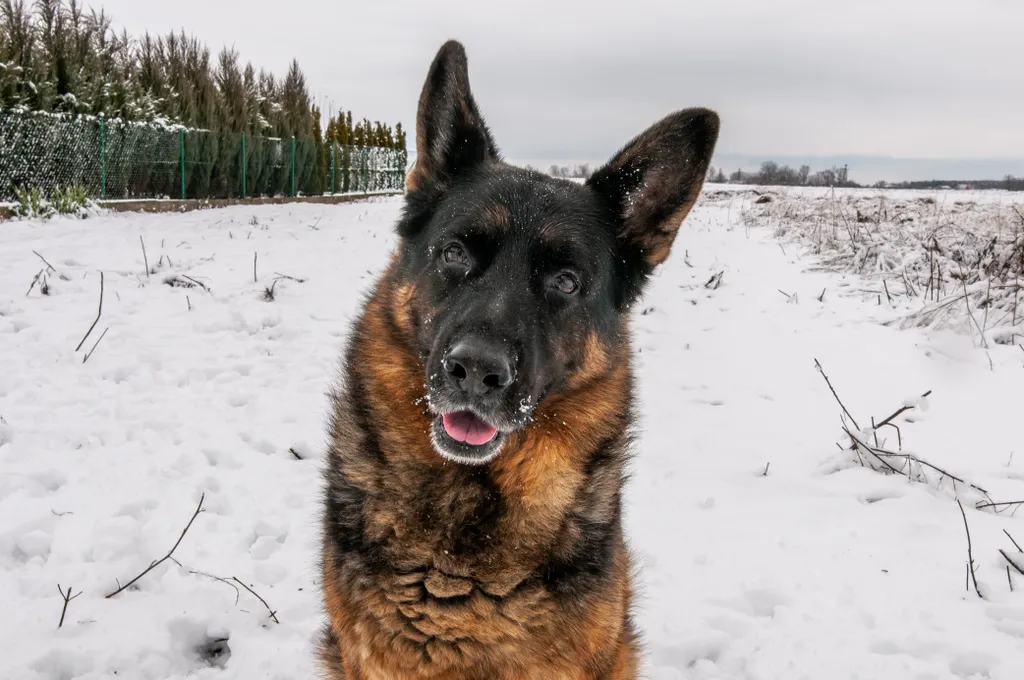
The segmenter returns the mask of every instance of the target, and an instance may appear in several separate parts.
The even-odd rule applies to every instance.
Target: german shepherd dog
[[[416,163],[408,175],[404,211],[397,225],[398,243],[393,258],[368,295],[348,341],[340,387],[334,392],[325,477],[322,560],[324,602],[328,618],[320,649],[321,670],[330,680],[622,680],[635,678],[641,651],[631,617],[632,567],[621,523],[621,494],[634,417],[629,315],[654,268],[667,259],[679,226],[698,198],[719,133],[718,115],[694,107],[671,114],[631,141],[583,184],[558,179],[505,164],[470,92],[466,53],[458,42],[443,44],[429,70],[418,105]]]

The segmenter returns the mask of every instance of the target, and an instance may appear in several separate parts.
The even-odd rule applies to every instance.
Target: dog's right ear
[[[419,99],[416,132],[417,137],[415,166],[406,179],[407,189],[410,193],[422,190],[434,194],[442,193],[458,175],[485,161],[499,159],[499,152],[478,110],[470,89],[466,51],[458,41],[448,41],[440,49],[431,65]]]

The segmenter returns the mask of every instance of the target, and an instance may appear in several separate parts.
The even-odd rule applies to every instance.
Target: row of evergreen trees
[[[407,147],[407,137],[400,122],[393,128],[379,122],[372,123],[366,119],[354,126],[351,112],[340,112],[335,119],[330,119],[326,127],[325,141],[343,145],[364,146],[397,149],[405,151]],[[321,112],[317,111],[317,117]]]
[[[0,105],[3,109],[104,115],[130,121],[168,122],[198,129],[274,137],[310,137],[316,112],[303,73],[294,60],[283,78],[241,62],[235,49],[224,48],[214,60],[210,49],[196,37],[180,32],[157,38],[147,33],[139,39],[114,31],[110,17],[103,12],[85,8],[79,0],[0,0]],[[401,131],[384,124],[365,121],[353,125],[351,112],[343,112],[327,127],[340,129],[338,143],[404,149]]]
[[[183,32],[137,38],[115,30],[107,13],[86,8],[80,0],[0,0],[0,109],[7,117],[37,112],[57,114],[64,120],[102,115],[110,122],[155,132],[173,127],[175,138],[125,145],[120,164],[161,164],[165,185],[176,181],[179,194],[182,181],[166,164],[177,163],[177,128],[188,129],[185,181],[187,196],[236,195],[241,189],[241,133],[249,140],[245,161],[248,172],[247,194],[290,192],[290,137],[295,137],[296,192],[317,193],[331,189],[331,167],[334,163],[337,191],[365,186],[366,171],[366,153],[331,150],[330,142],[374,149],[372,167],[397,166],[389,174],[402,175],[407,139],[402,127],[364,120],[354,123],[352,113],[344,110],[322,127],[323,114],[314,103],[299,64],[293,60],[283,78],[241,62],[236,50],[225,48],[214,58],[206,44]],[[150,186],[149,180],[126,187],[126,195],[160,195],[164,187]],[[18,168],[32,168],[32,158],[21,159]],[[153,147],[172,151],[159,153],[160,159],[151,157]],[[131,170],[132,176],[151,176],[155,173]],[[198,131],[208,131],[209,141],[200,141]],[[23,140],[25,135],[11,134],[13,140]],[[207,169],[191,173],[190,166]],[[42,140],[32,140],[36,150]]]

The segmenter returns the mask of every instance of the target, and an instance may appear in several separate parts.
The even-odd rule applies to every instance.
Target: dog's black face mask
[[[583,340],[595,333],[604,338],[616,331],[619,313],[616,268],[616,244],[610,213],[582,186],[554,180],[532,173],[495,164],[480,167],[440,198],[423,228],[408,237],[403,248],[403,274],[410,274],[422,312],[417,315],[417,348],[425,363],[429,405],[437,416],[433,434],[439,451],[463,460],[485,460],[497,453],[506,434],[527,426],[535,408],[550,391],[557,391],[582,360]]]
[[[607,344],[623,327],[622,318],[640,293],[650,272],[667,257],[677,229],[699,194],[718,134],[718,116],[701,108],[674,113],[635,139],[583,185],[504,165],[470,93],[465,51],[453,41],[442,47],[430,69],[419,104],[416,166],[409,178],[406,210],[398,229],[402,238],[398,276],[414,292],[409,302],[417,352],[424,362],[427,397],[434,419],[432,437],[438,453],[463,463],[485,463],[498,455],[509,433],[529,427],[531,416],[546,397],[571,389],[594,347]]]

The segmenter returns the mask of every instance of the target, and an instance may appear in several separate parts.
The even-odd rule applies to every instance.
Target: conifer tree
[[[405,133],[401,122],[397,123],[395,128],[396,142],[395,148],[403,151],[407,151]]]
[[[321,130],[321,111],[315,103],[312,107],[312,134],[314,149],[314,154],[316,165],[313,176],[309,180],[310,192],[314,194],[323,194],[327,187],[327,162],[326,149]]]
[[[336,125],[336,136],[337,142],[341,145],[349,145],[349,135],[344,113],[340,111]]]

